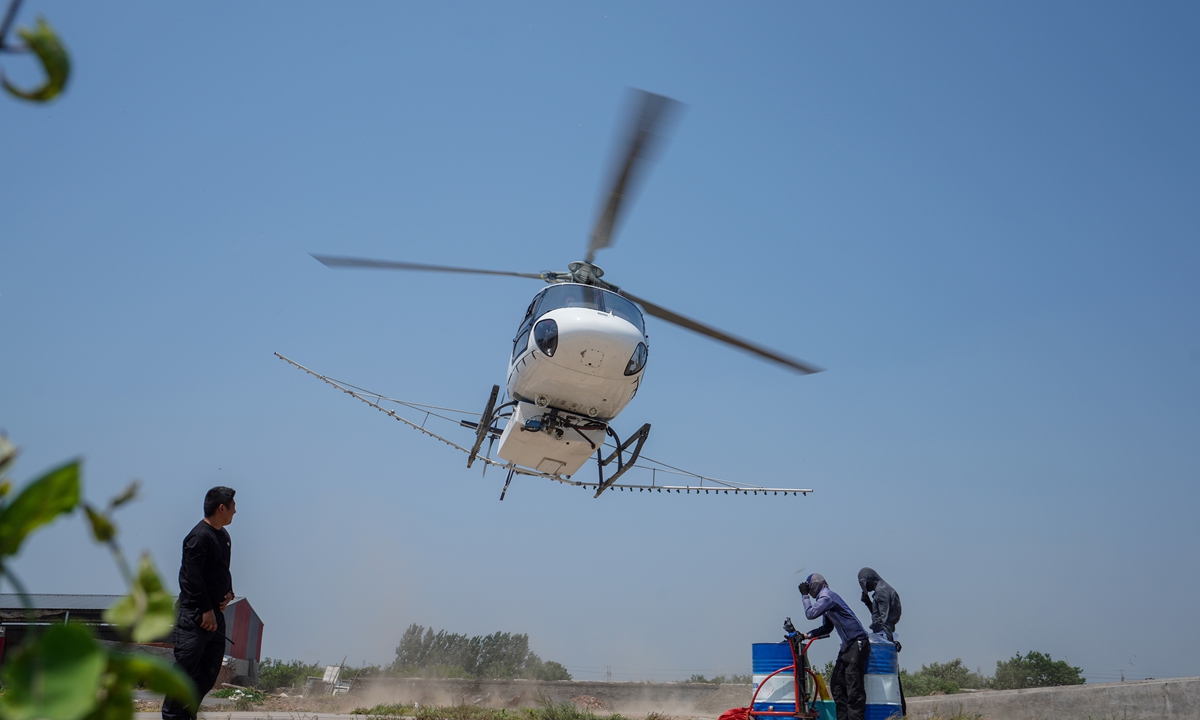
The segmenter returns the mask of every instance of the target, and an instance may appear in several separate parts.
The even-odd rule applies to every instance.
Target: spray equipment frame
[[[793,717],[808,720],[815,720],[819,715],[814,703],[819,692],[820,684],[808,661],[807,650],[817,638],[813,637],[802,640],[801,634],[796,632],[790,617],[785,620],[784,626],[793,661],[792,665],[779,668],[765,677],[755,688],[748,713],[749,718]],[[789,670],[793,671],[793,687],[796,707],[793,711],[779,710],[755,710],[759,690],[775,675]],[[811,698],[808,686],[808,677],[812,677],[812,689]]]

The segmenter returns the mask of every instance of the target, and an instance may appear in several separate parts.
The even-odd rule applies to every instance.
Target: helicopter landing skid
[[[645,423],[642,427],[622,443],[610,426],[608,432],[618,444],[612,453],[605,459],[601,460],[602,450],[597,448],[597,464],[600,480],[594,498],[598,498],[601,494],[610,487],[630,468],[634,466],[648,437],[651,427],[649,423]],[[612,463],[615,458],[617,462],[617,470],[606,479],[604,477],[604,467]],[[636,444],[628,460],[625,460],[623,454],[635,440]]]
[[[471,468],[474,462],[482,445],[484,439],[488,436],[492,421],[495,404],[499,393],[499,386],[494,384],[484,411],[481,416],[481,420],[476,429],[476,439],[468,456],[467,467]]]

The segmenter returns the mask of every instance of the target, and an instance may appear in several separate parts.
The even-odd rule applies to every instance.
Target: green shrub
[[[322,676],[324,671],[323,667],[317,664],[310,664],[295,660],[291,661],[285,661],[268,657],[259,666],[259,679],[257,685],[259,689],[268,692],[274,692],[280,688],[301,687],[308,676]]]
[[[998,689],[1013,689],[1084,684],[1086,680],[1082,675],[1082,668],[1071,666],[1065,661],[1054,661],[1048,654],[1032,651],[1023,657],[1019,652],[1008,661],[997,661],[997,671],[990,687]]]
[[[512,720],[514,716],[506,710],[464,704],[453,706],[423,706],[416,708],[412,715],[418,720]]]
[[[923,665],[919,671],[911,673],[905,670],[900,670],[900,680],[906,696],[915,697],[928,695],[934,692],[949,694],[957,693],[962,689],[979,689],[988,687],[988,679],[978,673],[969,671],[961,659],[957,658],[947,663],[934,663]]]
[[[538,708],[524,710],[531,720],[595,720],[596,716],[592,711],[582,709],[573,703],[565,702],[554,704],[547,700]]]
[[[413,706],[406,704],[378,704],[370,708],[361,707],[353,709],[351,714],[362,715],[369,715],[395,717],[407,716],[413,714]]]
[[[522,678],[544,681],[570,681],[572,677],[565,666],[555,661],[543,661],[535,654],[531,652],[527,661],[525,669],[522,674]]]
[[[224,688],[213,692],[210,695],[215,698],[228,698],[236,701],[240,701],[244,700],[250,703],[261,703],[265,701],[267,697],[265,693],[249,688],[244,689],[234,688]]]

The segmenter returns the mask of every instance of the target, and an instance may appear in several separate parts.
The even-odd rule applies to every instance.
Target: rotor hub
[[[568,264],[568,269],[574,281],[582,284],[595,285],[603,285],[600,279],[604,274],[603,269],[592,263],[585,261],[577,261]]]

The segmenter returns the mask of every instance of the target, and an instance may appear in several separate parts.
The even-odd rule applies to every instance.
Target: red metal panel
[[[234,627],[236,623],[236,618],[238,607],[237,602],[233,602],[227,604],[223,614],[225,620],[226,634],[230,636],[230,628]],[[235,648],[229,641],[228,636],[225,645],[224,654],[233,657]]]
[[[234,642],[234,646],[232,656],[241,659],[249,659],[249,649],[248,644],[250,619],[252,612],[248,602],[243,598],[236,603],[235,621],[231,637]]]

